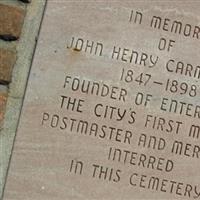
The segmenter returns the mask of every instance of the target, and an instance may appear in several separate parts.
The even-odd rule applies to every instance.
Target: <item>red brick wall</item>
[[[0,40],[2,41],[0,46],[0,129],[1,129],[6,108],[6,103],[9,93],[9,85],[12,80],[12,71],[18,55],[17,54],[16,47],[19,41],[20,41],[20,37],[23,24],[26,13],[26,9],[27,5],[32,1],[30,0],[14,0],[14,1],[10,3],[6,3],[6,1],[5,0],[2,4],[0,1]],[[11,48],[7,48],[9,47],[9,43],[14,43]],[[2,87],[5,89],[1,89]]]

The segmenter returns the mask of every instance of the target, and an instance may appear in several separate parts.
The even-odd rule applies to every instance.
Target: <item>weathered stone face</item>
[[[116,199],[195,199],[200,198],[199,172],[200,154],[199,136],[200,132],[199,122],[200,118],[199,87],[200,71],[198,55],[200,30],[199,25],[199,3],[192,1],[185,3],[147,2],[130,1],[116,2],[96,2],[48,1],[32,67],[29,79],[25,98],[5,191],[4,200],[35,199],[39,200],[50,199],[74,199],[78,200],[103,199],[107,200]]]

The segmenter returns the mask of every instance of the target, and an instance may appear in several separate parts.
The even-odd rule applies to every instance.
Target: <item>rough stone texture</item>
[[[25,11],[22,9],[17,7],[0,4],[0,39],[7,40],[5,41],[10,41],[17,40],[20,36],[25,14]]]
[[[8,50],[4,49],[0,49],[0,83],[10,83],[11,81],[12,71],[14,64],[16,60],[16,53],[13,51]]]

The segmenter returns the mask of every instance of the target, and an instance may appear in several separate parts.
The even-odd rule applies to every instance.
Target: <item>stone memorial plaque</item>
[[[36,50],[31,70],[19,125],[4,194],[4,200],[103,200],[164,199],[200,199],[200,55],[200,1],[74,1],[50,0],[47,4]]]

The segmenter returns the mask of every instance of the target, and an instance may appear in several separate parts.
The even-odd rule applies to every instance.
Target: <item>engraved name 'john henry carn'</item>
[[[119,61],[127,63],[130,63],[141,66],[152,68],[156,66],[160,58],[156,55],[150,54],[144,51],[135,49],[133,48],[124,47],[117,45],[113,45],[111,48],[111,52],[109,56],[110,59]],[[67,49],[73,49],[74,51],[83,52],[96,56],[102,56],[104,51],[104,44],[100,42],[96,42],[92,40],[85,39],[80,37],[74,38],[76,37],[72,37],[70,41],[67,45]]]

